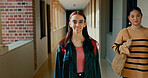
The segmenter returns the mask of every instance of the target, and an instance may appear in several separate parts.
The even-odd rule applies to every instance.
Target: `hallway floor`
[[[54,69],[56,54],[55,53],[51,54],[53,53],[50,53],[48,58],[43,64],[40,68],[36,73],[33,78],[54,78]],[[113,72],[111,66],[108,62],[109,61],[104,60],[106,59],[101,59],[101,64],[102,74],[102,78],[120,78],[116,76]]]

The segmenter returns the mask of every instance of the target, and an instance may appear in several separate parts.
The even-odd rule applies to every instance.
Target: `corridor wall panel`
[[[5,54],[0,56],[0,78],[32,78],[34,71],[34,53],[33,42],[29,42],[31,43],[28,43],[20,47],[10,51],[11,52],[9,52]]]
[[[87,26],[89,35],[93,38],[97,40],[99,43],[99,18],[96,17],[99,17],[99,0],[91,0],[86,6],[83,12],[84,12],[84,13],[86,17]]]
[[[113,28],[111,33],[107,31],[106,32],[106,56],[105,57],[111,64],[112,60],[116,54],[113,50],[112,48],[112,44],[113,45],[118,34],[121,29],[122,31],[122,28],[126,26],[123,25],[126,25],[125,18],[126,18],[125,13],[126,15],[126,10],[125,12],[126,7],[125,4],[126,6],[126,1],[124,0],[113,0]],[[109,27],[109,22],[111,20],[106,19],[106,23],[107,21],[108,23],[106,26],[107,28],[106,29],[110,28]],[[107,11],[109,11],[108,9]]]
[[[147,27],[148,29],[148,8],[147,10],[148,4],[147,6],[148,0],[137,0],[137,6],[140,7],[143,14],[142,21],[142,26]]]

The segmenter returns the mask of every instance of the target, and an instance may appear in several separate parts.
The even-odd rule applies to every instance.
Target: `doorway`
[[[51,41],[50,28],[51,27],[50,24],[50,5],[49,4],[45,5],[47,6],[47,41],[48,45],[47,43],[48,49],[48,53],[51,53]]]

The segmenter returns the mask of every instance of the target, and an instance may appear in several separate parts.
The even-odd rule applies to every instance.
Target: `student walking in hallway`
[[[68,28],[68,32],[65,38],[62,40],[60,42],[57,49],[56,63],[55,68],[55,78],[101,78],[101,74],[99,60],[99,56],[97,46],[97,42],[88,35],[86,22],[86,18],[84,14],[82,12],[78,11],[75,11],[70,15],[69,20],[70,20]]]
[[[128,27],[121,30],[118,35],[115,41],[115,44],[113,46],[113,50],[118,53],[120,54],[123,53],[127,55],[126,61],[124,67],[122,71],[121,76],[123,76],[123,78],[148,78],[148,28],[143,27],[141,24],[141,20],[143,15],[140,8],[138,7],[133,7],[133,8],[129,10],[128,17],[131,26]],[[130,39],[127,38],[127,33],[126,31],[127,29]]]

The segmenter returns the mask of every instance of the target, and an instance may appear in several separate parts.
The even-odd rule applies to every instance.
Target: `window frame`
[[[45,20],[45,1],[40,0],[40,37],[41,35],[40,39],[44,38],[45,36],[46,38],[46,33]]]

